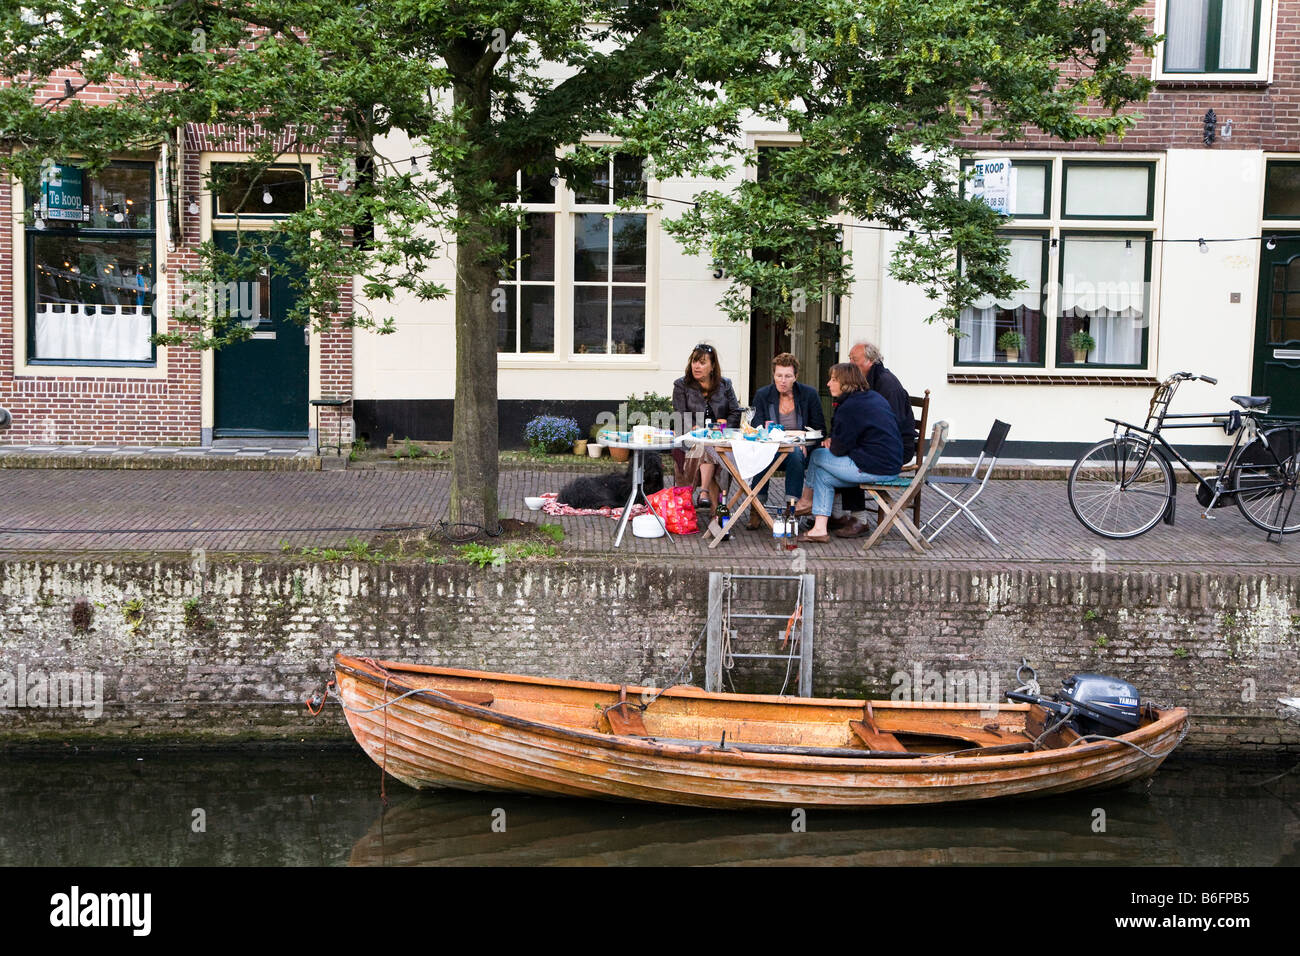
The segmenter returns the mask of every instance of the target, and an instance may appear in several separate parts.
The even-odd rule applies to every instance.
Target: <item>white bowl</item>
[[[540,510],[544,504],[546,499],[541,497],[525,497],[524,502],[528,509],[533,511]]]
[[[634,517],[631,523],[634,536],[644,538],[655,538],[664,536],[665,530],[659,519],[655,515],[647,513]]]

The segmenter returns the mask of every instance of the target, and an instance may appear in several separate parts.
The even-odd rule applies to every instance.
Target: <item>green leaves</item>
[[[217,124],[259,146],[249,159],[265,165],[319,155],[322,180],[312,184],[310,205],[274,227],[306,273],[298,318],[323,330],[337,323],[384,330],[391,316],[364,309],[341,316],[334,307],[355,275],[372,309],[406,294],[427,302],[450,292],[426,274],[448,245],[500,227],[500,205],[513,201],[514,172],[555,167],[570,186],[581,187],[602,157],[583,138],[609,132],[623,139],[623,151],[653,158],[657,179],[723,179],[744,170],[754,116],[776,121],[800,140],[763,170],[763,181],[701,192],[694,207],[665,209],[664,228],[691,252],[709,248],[730,279],[720,304],[734,318],[747,319],[751,305],[781,311],[848,288],[852,264],[829,223],[844,213],[920,234],[898,245],[891,274],[923,284],[946,320],[975,295],[1000,289],[1004,280],[993,238],[999,221],[976,203],[956,199],[957,162],[974,135],[1012,141],[1038,131],[1062,140],[1119,138],[1136,120],[1123,108],[1147,95],[1151,83],[1127,69],[1134,54],[1154,49],[1139,0],[765,0],[655,2],[651,0],[359,0],[102,0],[90,17],[83,0],[29,0],[0,17],[0,166],[30,181],[44,157],[81,156],[94,165],[113,153],[152,148],[187,123]],[[116,102],[66,94],[55,72],[71,68],[117,96]],[[173,339],[208,348],[228,340],[230,331],[208,325],[173,332]],[[373,173],[339,192],[332,176],[367,156]],[[219,279],[228,265],[204,250],[193,279]],[[503,250],[488,242],[483,253],[490,268]],[[373,239],[355,244],[353,234],[373,228]],[[421,154],[419,175],[408,168],[411,154]]]

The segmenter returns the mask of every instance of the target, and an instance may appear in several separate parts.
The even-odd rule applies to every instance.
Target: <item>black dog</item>
[[[558,503],[581,509],[594,509],[625,506],[632,490],[632,465],[630,461],[627,469],[622,472],[589,477],[585,476],[574,479],[561,488],[556,499]],[[651,453],[644,456],[644,489],[647,496],[664,488],[663,472],[659,454]]]

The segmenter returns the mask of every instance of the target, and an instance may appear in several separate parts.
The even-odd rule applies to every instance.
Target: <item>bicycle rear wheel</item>
[[[1076,461],[1069,474],[1067,490],[1070,505],[1078,520],[1096,534],[1115,539],[1131,538],[1146,532],[1162,518],[1174,493],[1174,481],[1170,465],[1147,440],[1128,435],[1099,442],[1090,448]]]
[[[1231,484],[1235,490],[1238,507],[1249,522],[1267,532],[1285,534],[1300,531],[1300,502],[1297,498],[1297,472],[1300,467],[1300,425],[1270,428],[1243,448],[1234,463]]]

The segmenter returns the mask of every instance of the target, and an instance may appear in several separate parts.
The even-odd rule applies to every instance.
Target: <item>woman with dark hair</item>
[[[776,355],[772,361],[772,384],[762,388],[755,394],[753,402],[755,413],[753,424],[760,427],[768,421],[778,422],[787,430],[815,429],[825,433],[825,422],[821,401],[815,388],[797,381],[799,362],[795,356],[787,352]],[[783,464],[786,494],[797,499],[801,497],[804,489],[807,454],[804,448],[796,448],[786,458]],[[759,528],[761,521],[757,509],[750,509],[748,527],[752,530]],[[768,485],[767,503],[773,502],[773,493]],[[751,485],[761,477],[761,473],[750,478]]]
[[[723,377],[716,350],[712,345],[699,344],[692,350],[683,376],[674,382],[673,409],[679,418],[683,432],[703,424],[704,419],[725,421],[728,428],[739,428],[741,408],[730,380]],[[678,448],[672,452],[678,474],[676,483],[694,485],[698,474],[701,491],[699,505],[713,510],[720,494],[716,479],[717,462],[708,455],[688,456]]]
[[[814,514],[814,528],[799,537],[800,541],[823,543],[828,542],[827,523],[832,510],[836,488],[853,486],[896,478],[903,462],[902,445],[897,419],[889,403],[878,393],[871,391],[861,370],[851,363],[839,363],[830,368],[828,388],[838,403],[833,417],[831,434],[811,456],[805,476],[806,488],[796,507],[796,515]]]

